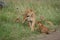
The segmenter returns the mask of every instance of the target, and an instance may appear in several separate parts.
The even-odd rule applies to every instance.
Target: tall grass
[[[14,22],[14,19],[18,17],[22,18],[21,19],[21,21],[23,16],[22,15],[24,12],[26,8],[32,8],[35,12],[36,16],[36,20],[40,20],[40,16],[45,16],[46,19],[51,21],[56,25],[57,25],[60,24],[60,3],[59,5],[60,1],[60,0],[5,0],[3,1],[7,4],[6,7],[1,10],[0,11],[0,40],[29,40],[34,38],[35,39],[36,39],[35,36],[41,34],[39,32],[35,31],[36,32],[31,32],[29,27],[28,27],[27,23],[23,24],[21,22],[19,23]],[[51,28],[50,26],[49,28]],[[18,8],[18,9],[17,10],[17,8]],[[56,26],[56,27],[57,27],[58,26]]]

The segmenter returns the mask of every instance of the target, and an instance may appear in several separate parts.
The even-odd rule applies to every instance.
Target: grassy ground
[[[27,40],[32,39],[33,40],[34,37],[38,35],[40,35],[40,33],[36,31],[35,32],[31,32],[29,27],[28,27],[26,23],[25,24],[21,24],[21,22],[19,23],[14,22],[14,19],[18,17],[22,18],[21,19],[21,21],[23,16],[21,15],[23,14],[25,9],[27,8],[31,8],[34,9],[36,16],[36,20],[40,20],[40,18],[38,17],[42,16],[40,15],[45,16],[46,19],[52,21],[54,23],[54,27],[48,27],[50,28],[54,28],[58,26],[55,26],[60,24],[60,0],[4,0],[5,4],[6,2],[6,7],[1,10],[0,11],[0,40]],[[18,8],[18,9],[17,10],[17,8]],[[48,24],[48,26],[49,26],[49,25]],[[36,39],[35,38],[35,40],[36,40]]]

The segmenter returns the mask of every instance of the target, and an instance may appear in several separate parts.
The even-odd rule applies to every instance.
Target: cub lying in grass
[[[38,26],[38,31],[39,29],[41,33],[49,34],[51,32],[55,32],[57,30],[50,30],[46,27],[39,21],[37,23],[39,27]]]

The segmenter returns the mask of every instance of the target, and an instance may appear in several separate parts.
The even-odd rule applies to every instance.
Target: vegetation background
[[[46,19],[53,22],[54,24],[54,26],[52,27],[50,25],[46,24],[45,25],[49,27],[47,28],[53,29],[53,28],[57,28],[58,26],[59,24],[60,26],[60,0],[2,0],[0,1],[4,1],[6,6],[1,10],[0,11],[0,40],[37,40],[36,36],[37,38],[38,34],[40,37],[45,36],[36,31],[35,32],[31,32],[29,27],[28,27],[26,23],[24,24],[23,25],[20,21],[19,23],[14,22],[17,17],[19,17],[21,20],[22,22],[22,17],[24,16],[22,16],[26,8],[30,8],[34,9],[36,16],[36,20],[40,20],[40,16],[44,16],[45,18]],[[18,8],[18,9],[17,10],[17,8]]]

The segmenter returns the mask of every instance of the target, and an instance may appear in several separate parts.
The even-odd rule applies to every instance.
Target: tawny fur
[[[23,20],[22,24],[23,23],[26,21],[27,21],[31,29],[31,31],[34,31],[35,21],[36,16],[33,10],[31,9],[26,9]]]
[[[43,33],[49,34],[49,29],[43,25],[39,20],[37,23],[39,27],[39,30]]]
[[[39,21],[37,23],[39,27],[39,29],[42,33],[49,34],[51,32],[56,32],[56,29],[52,30],[50,30],[46,27]]]

